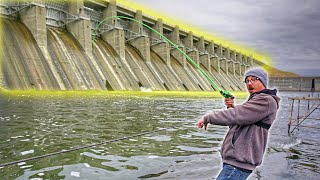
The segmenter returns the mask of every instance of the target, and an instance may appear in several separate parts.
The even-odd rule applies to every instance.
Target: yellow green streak
[[[44,97],[44,98],[48,97],[52,98],[57,97],[111,97],[109,98],[116,97],[116,98],[123,97],[150,97],[159,98],[163,97],[178,98],[217,98],[221,99],[221,96],[219,92],[206,92],[200,91],[202,92],[179,91],[154,91],[150,92],[132,91],[107,91],[97,90],[75,91],[51,91],[43,90],[45,91],[29,90],[12,90],[0,89],[0,94],[11,97]],[[246,92],[236,91],[231,93],[237,98],[245,98],[249,95]]]

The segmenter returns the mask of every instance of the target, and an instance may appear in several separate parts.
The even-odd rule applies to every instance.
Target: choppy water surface
[[[49,98],[19,97],[11,98],[0,95],[0,163],[8,162],[91,144],[132,135],[146,131],[152,131],[162,128],[166,128],[166,130],[155,133],[128,139],[100,146],[48,157],[33,161],[29,161],[0,169],[0,179],[141,179],[213,179],[221,168],[219,149],[228,127],[210,126],[208,132],[197,128],[195,124],[200,117],[211,110],[219,110],[224,109],[222,99],[188,98],[151,97],[109,97]],[[320,174],[320,138],[319,129],[312,129],[302,128],[289,137],[287,133],[287,124],[289,103],[287,99],[290,96],[296,96],[300,93],[282,93],[281,109],[276,122],[271,130],[268,148],[263,165],[254,172],[249,179],[316,179]],[[320,127],[319,121],[310,121],[305,123]],[[320,113],[316,112],[319,118]]]

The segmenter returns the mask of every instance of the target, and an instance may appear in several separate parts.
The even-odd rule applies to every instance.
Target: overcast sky
[[[320,0],[308,0],[304,1],[298,0],[270,0],[266,1],[252,0],[131,0],[149,8],[161,12],[170,17],[174,17],[183,21],[194,25],[207,31],[223,37],[233,42],[243,44],[260,52],[264,52],[270,55],[273,60],[273,66],[279,69],[296,73],[303,76],[320,76]]]

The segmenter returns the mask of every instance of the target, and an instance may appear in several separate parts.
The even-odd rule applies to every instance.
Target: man
[[[277,90],[271,90],[266,88],[268,85],[268,77],[266,72],[260,68],[252,68],[245,73],[245,81],[247,89],[250,94],[249,99],[244,104],[235,106],[234,104],[234,100],[230,98],[225,98],[225,104],[228,109],[223,111],[213,112],[208,114],[199,120],[197,124],[199,128],[207,128],[208,123],[218,125],[229,126],[229,130],[222,145],[221,153],[223,164],[223,168],[216,180],[227,179],[246,179],[252,172],[255,168],[261,164],[264,152],[266,147],[268,136],[268,130],[275,119],[279,104],[280,98],[276,96]]]

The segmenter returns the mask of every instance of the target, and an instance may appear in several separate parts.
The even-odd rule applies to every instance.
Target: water
[[[107,96],[67,98],[63,97],[44,98],[21,96],[13,98],[0,95],[0,163],[8,162],[91,144],[132,135],[145,131],[153,131],[163,127],[168,129],[159,132],[86,149],[44,158],[38,160],[24,162],[12,166],[0,168],[0,179],[122,179],[213,179],[220,170],[221,166],[219,150],[227,129],[226,127],[210,125],[208,131],[196,128],[195,124],[200,117],[213,109],[218,110],[223,109],[222,99],[166,97],[141,97],[137,96],[125,97],[107,97]],[[320,172],[320,156],[319,129],[302,128],[289,137],[287,131],[287,123],[289,103],[287,97],[305,95],[301,93],[282,93],[281,108],[276,122],[270,131],[270,137],[267,152],[262,166],[257,169],[250,177],[250,179],[318,179]],[[311,124],[319,126],[319,121],[307,121],[304,125]],[[319,117],[319,111],[315,114]]]

